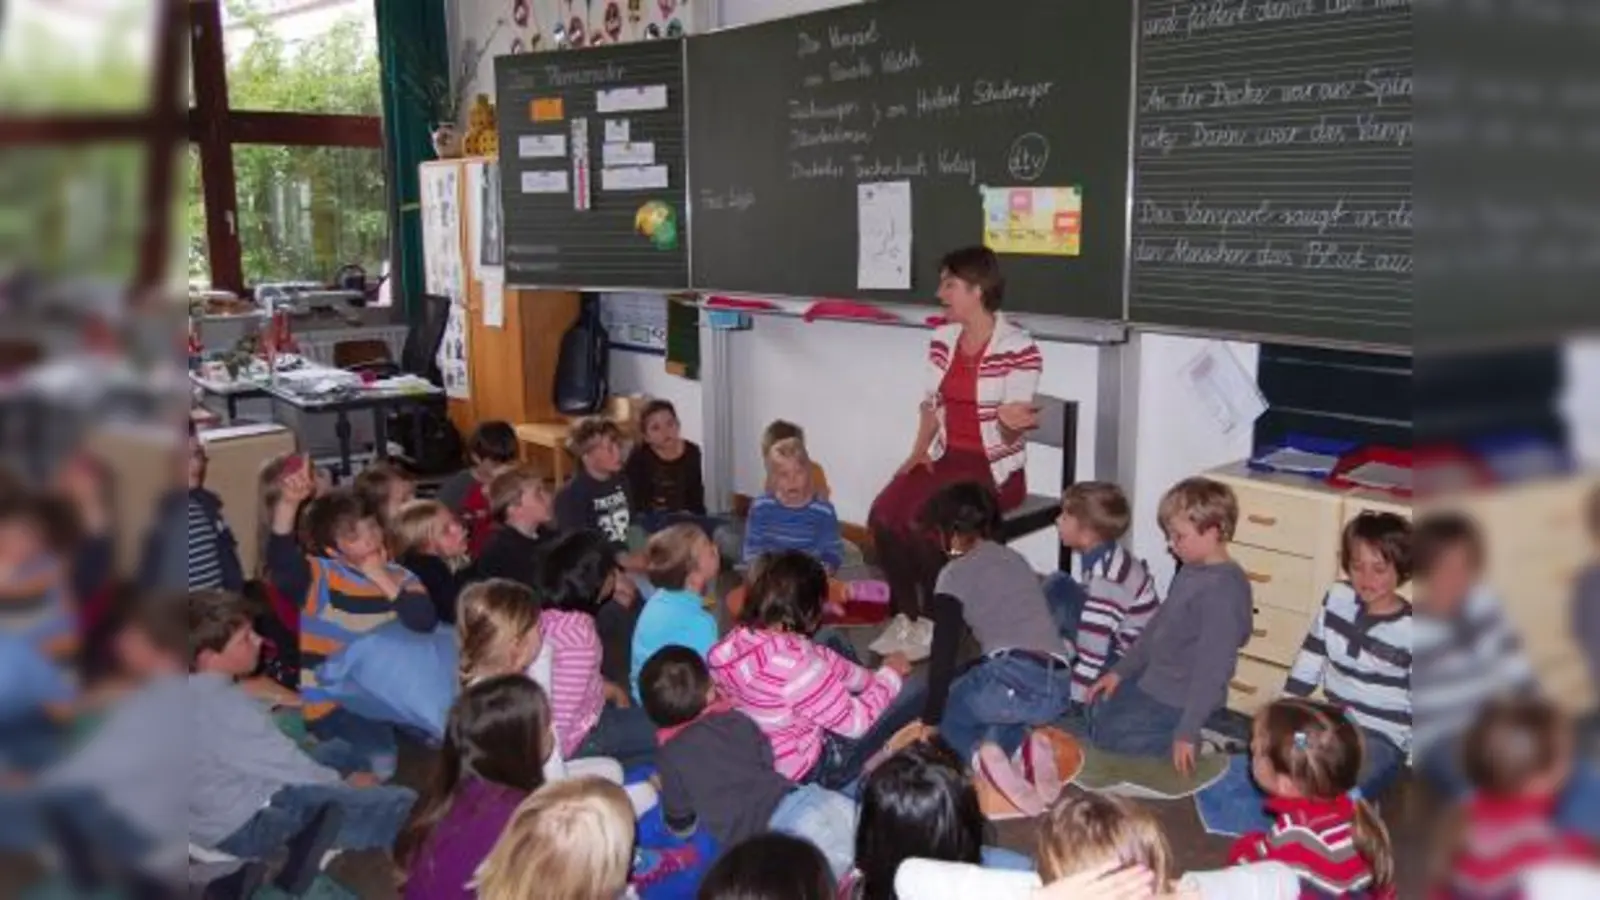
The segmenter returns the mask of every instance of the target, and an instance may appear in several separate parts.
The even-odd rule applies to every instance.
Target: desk
[[[265,384],[260,382],[245,380],[223,382],[206,379],[197,373],[190,371],[189,376],[191,384],[199,389],[205,394],[221,398],[225,402],[228,424],[236,423],[238,416],[237,404],[241,398],[248,398],[269,396]]]
[[[324,396],[303,394],[278,384],[264,389],[275,405],[280,403],[289,405],[301,413],[334,415],[336,432],[339,443],[341,478],[353,476],[350,413],[368,411],[373,414],[374,432],[374,452],[378,459],[387,458],[387,414],[393,408],[411,404],[442,403],[445,395],[438,387],[393,389],[361,388],[351,392]],[[414,440],[418,447],[423,439],[421,416],[414,418]]]
[[[566,481],[568,454],[566,445],[571,426],[566,420],[565,421],[519,424],[514,429],[519,445],[520,455],[526,460],[529,446],[547,449],[552,461],[552,476],[555,487],[559,489]]]

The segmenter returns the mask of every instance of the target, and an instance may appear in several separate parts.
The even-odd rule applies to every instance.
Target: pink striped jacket
[[[603,682],[601,672],[602,648],[593,617],[579,612],[547,609],[540,614],[539,625],[544,642],[551,650],[551,674],[548,689],[552,720],[563,758],[570,759],[597,722],[604,705]]]
[[[826,731],[846,737],[862,737],[876,722],[902,689],[901,677],[889,669],[870,670],[846,660],[833,651],[796,634],[739,627],[727,635],[706,654],[713,679],[723,696],[756,722],[773,746],[776,772],[792,780],[800,781],[819,759]]]
[[[997,410],[1004,403],[1033,401],[1042,370],[1042,354],[1028,333],[1002,314],[996,316],[995,329],[979,365],[976,394],[980,431],[996,485],[1002,485],[1009,476],[1025,467],[1025,435],[1008,435],[1001,430]],[[961,333],[961,326],[952,324],[936,328],[930,344],[924,382],[925,402],[935,407],[939,428],[929,449],[929,457],[936,460],[943,456],[946,446],[944,411],[940,398],[940,387],[948,370]]]

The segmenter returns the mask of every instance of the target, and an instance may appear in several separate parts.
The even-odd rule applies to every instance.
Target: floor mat
[[[1168,758],[1123,756],[1104,751],[1085,744],[1083,766],[1074,783],[1088,790],[1136,798],[1171,800],[1192,795],[1218,780],[1227,769],[1227,757],[1202,754],[1196,759],[1196,772],[1189,777],[1178,773]]]

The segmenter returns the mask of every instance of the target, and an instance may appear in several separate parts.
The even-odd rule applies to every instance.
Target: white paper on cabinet
[[[645,166],[654,165],[656,161],[653,142],[640,142],[636,143],[606,143],[602,145],[602,162],[605,167],[632,166]]]
[[[655,190],[668,188],[669,184],[668,167],[663,165],[655,166],[635,166],[601,169],[601,191]]]
[[[566,154],[566,136],[562,134],[537,134],[518,137],[518,158],[564,158]]]
[[[604,140],[608,143],[627,143],[630,139],[630,122],[626,119],[609,119],[604,122]]]
[[[656,85],[605,89],[596,92],[596,110],[600,115],[634,111],[644,111],[664,109],[668,106],[667,85]]]
[[[909,181],[858,184],[858,287],[863,289],[906,290],[910,288],[912,226],[911,221],[911,187]]]
[[[541,170],[521,172],[521,192],[528,194],[563,194],[568,192],[568,173],[564,171],[553,171]]]

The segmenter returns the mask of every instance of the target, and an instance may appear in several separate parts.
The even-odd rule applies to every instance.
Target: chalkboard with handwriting
[[[688,41],[690,184],[694,233],[691,249],[691,283],[700,290],[914,302],[934,301],[939,257],[952,249],[987,242],[1001,253],[1008,309],[1105,320],[1122,319],[1134,6],[1125,0],[987,0],[983,4],[920,0],[862,4],[699,36]]]
[[[1140,9],[1129,315],[1133,323],[1312,341],[1399,347],[1412,343],[1412,12],[1410,0],[1147,0]]]
[[[508,285],[532,287],[683,289],[688,279],[683,47],[681,40],[662,40],[570,51],[500,56],[495,61],[506,277]]]

